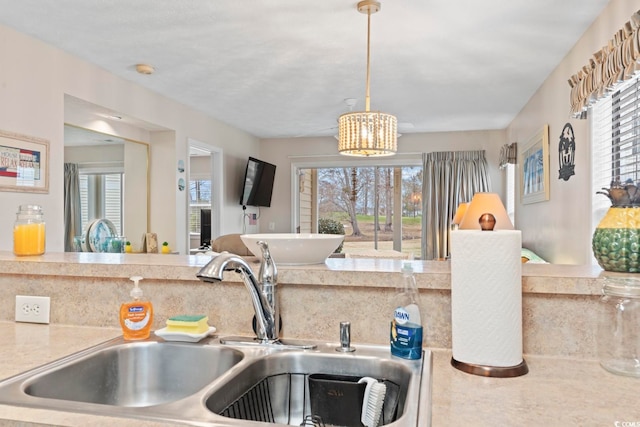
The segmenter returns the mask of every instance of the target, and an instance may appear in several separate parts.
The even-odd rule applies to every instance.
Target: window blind
[[[206,208],[211,208],[211,180],[197,179],[195,180],[190,180],[190,185],[189,189],[190,194],[189,213],[189,229],[190,233],[199,233],[201,229],[200,218],[200,210]]]
[[[601,100],[593,106],[591,126],[592,140],[592,165],[593,213],[592,224],[594,229],[611,204],[607,197],[594,194],[604,188],[609,188],[613,183],[624,184],[630,182],[637,185],[640,181],[640,78],[636,77],[631,80],[619,86],[612,94]]]
[[[80,187],[82,230],[86,231],[87,226],[92,220],[100,218],[109,219],[114,225],[119,235],[122,235],[123,215],[123,173],[92,174],[80,173],[79,177]]]
[[[617,180],[623,183],[630,181],[634,183],[638,182],[639,144],[638,130],[639,126],[639,98],[640,80],[634,79],[633,84],[613,94],[612,101],[612,152],[613,156],[612,163],[612,175]]]
[[[516,195],[515,174],[516,168],[515,164],[511,163],[507,163],[504,169],[506,172],[506,190],[505,207],[508,215],[512,223],[515,224],[515,201]]]
[[[119,173],[115,174],[107,174],[103,175],[104,183],[103,182],[104,212],[104,217],[112,222],[119,234],[122,235],[122,184],[122,174]]]
[[[89,175],[79,174],[80,193],[81,213],[81,229],[85,232],[89,219]]]

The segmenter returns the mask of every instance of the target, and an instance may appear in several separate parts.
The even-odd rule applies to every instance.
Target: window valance
[[[501,147],[499,159],[499,168],[501,169],[505,168],[509,164],[517,164],[517,144],[518,143],[514,142],[510,144],[506,144]]]
[[[568,80],[571,90],[571,115],[576,118],[585,118],[588,107],[601,98],[609,94],[615,85],[631,78],[640,70],[640,10],[632,15],[631,19],[626,23],[602,49],[595,53],[588,63]]]

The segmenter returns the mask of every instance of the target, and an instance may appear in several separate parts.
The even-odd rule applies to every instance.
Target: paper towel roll
[[[480,231],[472,230],[456,230],[451,232],[451,293],[452,315],[452,349],[453,357],[456,361],[470,364],[497,367],[513,367],[523,362],[522,351],[522,315],[521,232],[517,230]]]

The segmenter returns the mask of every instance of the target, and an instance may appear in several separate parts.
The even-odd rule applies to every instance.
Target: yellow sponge
[[[200,334],[209,331],[208,317],[204,315],[180,315],[169,318],[166,322],[167,328],[166,327],[167,332],[173,332],[195,334]]]

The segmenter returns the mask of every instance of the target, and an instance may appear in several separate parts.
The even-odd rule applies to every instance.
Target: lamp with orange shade
[[[452,221],[452,225],[453,224],[459,225],[462,221],[466,212],[469,203],[467,202],[463,202],[465,203],[460,203],[457,208],[456,212]]]
[[[459,224],[459,229],[513,230],[514,227],[498,194],[494,193],[489,193],[481,192],[475,194],[467,207],[462,220]]]

